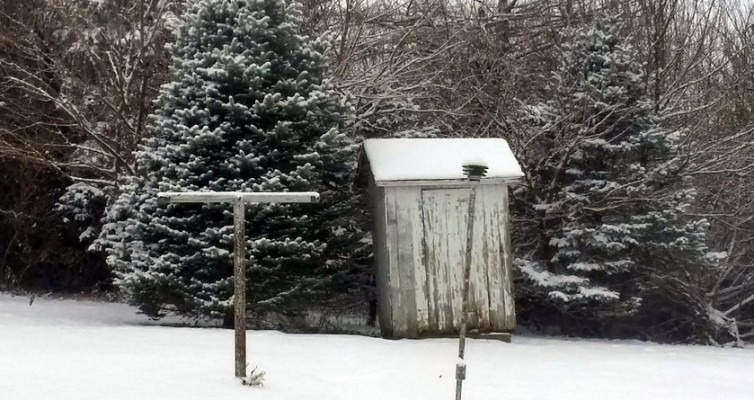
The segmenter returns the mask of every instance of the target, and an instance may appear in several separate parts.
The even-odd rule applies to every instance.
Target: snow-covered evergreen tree
[[[80,182],[68,186],[63,194],[58,200],[55,206],[55,210],[62,215],[64,223],[75,227],[79,233],[79,240],[87,246],[98,237],[100,231],[101,217],[108,202],[108,195],[101,190],[91,185]]]
[[[682,146],[683,132],[664,129],[646,97],[641,66],[633,59],[632,49],[620,39],[618,23],[606,18],[590,28],[570,32],[563,47],[560,65],[550,88],[552,99],[543,103],[523,107],[523,124],[529,143],[519,152],[527,177],[515,191],[514,210],[521,221],[516,227],[519,257],[517,261],[532,296],[551,306],[563,315],[590,320],[629,315],[639,310],[646,295],[661,288],[664,280],[688,268],[703,268],[710,262],[706,245],[707,221],[690,221],[683,215],[694,200],[695,192],[691,184]]]
[[[156,192],[197,190],[273,192],[278,191],[319,191],[322,197],[319,205],[264,204],[247,207],[247,237],[250,257],[248,298],[254,310],[287,311],[297,299],[308,298],[325,288],[338,263],[329,262],[340,250],[326,244],[340,233],[341,205],[345,199],[355,163],[352,144],[342,131],[349,106],[338,100],[326,79],[326,54],[330,45],[325,38],[311,38],[300,34],[301,12],[298,3],[282,0],[191,0],[176,32],[176,41],[172,46],[172,81],[162,86],[151,128],[153,136],[147,140],[136,155],[138,173],[121,185],[121,195],[107,213],[107,222],[96,245],[108,252],[108,262],[117,274],[116,282],[130,301],[152,317],[169,312],[200,316],[228,316],[232,292],[232,210],[227,204],[167,205],[158,203]]]

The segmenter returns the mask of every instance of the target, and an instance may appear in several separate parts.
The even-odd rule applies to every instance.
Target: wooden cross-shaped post
[[[169,200],[173,203],[233,203],[234,211],[234,313],[235,343],[235,376],[241,378],[246,377],[246,291],[245,256],[245,204],[254,203],[314,203],[319,201],[319,194],[315,192],[282,192],[276,193],[232,192],[160,192],[157,197]]]

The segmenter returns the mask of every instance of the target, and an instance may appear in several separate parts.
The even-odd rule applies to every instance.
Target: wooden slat
[[[416,188],[390,188],[395,193],[396,205],[398,267],[403,305],[401,312],[405,319],[406,329],[404,337],[418,337],[416,294],[415,264],[414,249],[419,243],[415,247],[413,230],[417,227],[413,217],[413,210],[416,206]]]
[[[426,250],[427,258],[430,265],[432,280],[433,314],[435,314],[436,326],[436,332],[445,332],[448,328],[452,328],[452,306],[449,301],[448,292],[450,281],[448,262],[448,249],[445,243],[447,239],[447,222],[445,218],[446,212],[443,191],[426,190],[422,194],[425,234]]]
[[[448,302],[452,311],[452,325],[448,328],[449,332],[460,330],[462,307],[463,274],[465,254],[466,230],[468,218],[468,189],[456,189],[446,191],[445,202],[445,216],[447,237],[448,261],[447,265],[449,278],[448,293]]]
[[[426,271],[424,264],[424,253],[422,243],[421,193],[418,188],[401,187],[392,189],[396,194],[396,204],[398,239],[398,256],[400,276],[402,289],[401,294],[404,302],[408,337],[417,337],[420,331],[425,331],[428,323],[428,311],[426,293],[427,288]]]
[[[488,278],[488,290],[490,307],[490,321],[491,329],[497,331],[501,330],[505,325],[504,281],[503,260],[502,252],[504,247],[502,240],[501,233],[504,228],[500,218],[502,200],[500,191],[497,187],[494,193],[490,194],[489,215],[492,225],[489,231],[488,243],[489,253],[487,274]]]
[[[388,274],[389,286],[389,290],[392,306],[392,321],[393,335],[401,337],[405,335],[407,330],[406,315],[406,301],[403,295],[403,284],[401,280],[399,253],[398,220],[395,188],[386,188],[385,193],[387,222],[386,239],[389,261],[389,270]]]
[[[439,315],[440,313],[438,295],[438,278],[439,272],[437,255],[435,249],[437,248],[434,235],[429,234],[435,227],[435,218],[436,210],[427,206],[432,201],[429,197],[425,199],[425,195],[422,191],[421,198],[423,231],[422,229],[423,242],[424,264],[427,278],[427,295],[428,321],[427,332],[439,332]]]
[[[215,203],[234,202],[240,199],[244,203],[314,203],[319,202],[319,194],[315,192],[159,192],[158,197],[169,201],[173,203]]]
[[[505,318],[504,330],[511,331],[515,328],[516,321],[514,295],[513,290],[512,261],[512,255],[513,251],[511,243],[510,228],[511,223],[509,217],[508,187],[501,187],[501,196],[499,221],[500,221],[501,242],[503,245],[502,254],[502,284]]]
[[[470,279],[470,302],[472,313],[469,327],[485,330],[489,330],[489,288],[487,272],[488,265],[492,258],[490,253],[495,251],[489,247],[491,222],[489,216],[491,206],[489,197],[492,187],[481,187],[477,188],[475,219],[471,274]]]
[[[424,251],[424,225],[422,217],[422,203],[421,192],[419,188],[412,189],[412,202],[409,210],[412,229],[410,239],[413,244],[414,293],[416,312],[417,333],[419,334],[430,331],[429,292],[429,283]]]

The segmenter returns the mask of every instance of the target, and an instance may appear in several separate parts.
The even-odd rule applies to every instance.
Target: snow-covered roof
[[[363,142],[364,153],[375,181],[379,185],[387,185],[402,182],[443,181],[466,180],[463,170],[463,165],[470,163],[487,165],[488,171],[483,181],[500,181],[516,179],[524,175],[506,140],[497,138],[445,138],[433,139],[417,138],[415,139],[368,139]]]

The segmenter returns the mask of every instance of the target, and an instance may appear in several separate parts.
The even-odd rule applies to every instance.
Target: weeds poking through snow
[[[247,377],[242,378],[242,384],[254,387],[261,387],[264,383],[264,379],[266,372],[262,371],[256,372],[258,367],[256,367],[250,371]]]

